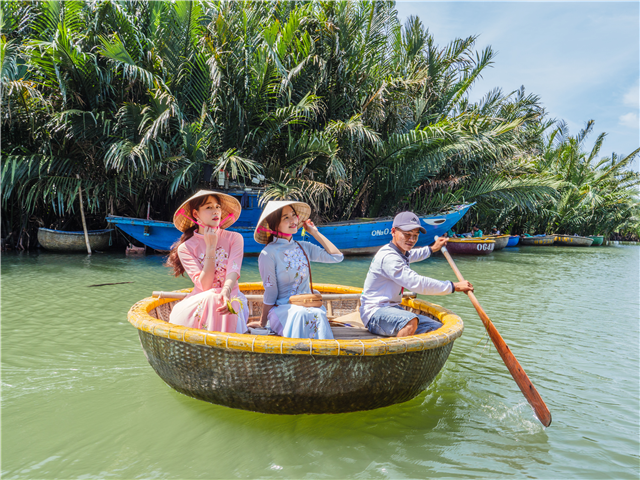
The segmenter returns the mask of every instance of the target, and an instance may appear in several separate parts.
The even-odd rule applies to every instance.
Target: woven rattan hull
[[[592,238],[586,237],[575,236],[563,235],[557,235],[555,238],[555,244],[562,246],[587,246],[585,247],[591,246],[593,242],[594,242]]]
[[[539,236],[529,237],[521,237],[520,244],[524,246],[546,246],[553,245],[555,240],[555,236],[543,236],[537,237]]]
[[[402,302],[406,309],[436,318],[444,324],[438,331],[401,339],[382,337],[359,340],[313,340],[208,332],[165,323],[174,302],[169,299],[149,299],[136,303],[129,312],[129,321],[138,328],[141,344],[147,359],[157,374],[172,388],[194,398],[229,407],[273,414],[309,414],[338,413],[374,409],[410,400],[424,390],[434,379],[445,364],[456,338],[462,334],[463,324],[459,317],[446,309],[420,300],[406,299]],[[358,294],[361,289],[332,285],[313,284],[321,293]],[[247,293],[260,293],[262,284],[240,284],[241,290]],[[356,306],[345,303],[332,306],[340,315]],[[252,314],[259,313],[254,305],[249,308]]]
[[[468,239],[450,239],[447,245],[447,249],[451,254],[460,255],[487,255],[493,252],[495,247],[495,242],[486,238],[480,238],[474,239],[470,238]]]
[[[87,249],[84,234],[84,232],[69,232],[40,228],[39,227],[37,235],[39,243],[47,250],[63,252],[86,252]],[[106,229],[102,230],[89,230],[88,233],[89,240],[92,250],[107,250],[110,245],[111,234],[114,234],[114,229]]]
[[[603,236],[588,236],[589,239],[590,237],[593,241],[592,245],[590,246],[599,246],[603,244],[604,238]]]
[[[509,241],[509,235],[501,235],[497,236],[489,236],[483,237],[494,241],[494,251],[498,251],[504,249],[507,245]]]
[[[273,414],[311,414],[338,413],[374,409],[410,400],[422,392],[433,380],[444,365],[453,346],[453,342],[436,349],[407,353],[400,355],[345,357],[331,356],[271,355],[211,348],[158,337],[140,330],[140,339],[149,362],[159,376],[172,388],[194,398],[229,407]]]

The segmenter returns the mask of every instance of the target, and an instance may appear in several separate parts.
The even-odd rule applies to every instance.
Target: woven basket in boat
[[[405,299],[403,304],[408,310],[438,319],[444,325],[437,331],[401,339],[381,337],[362,340],[325,340],[295,339],[214,332],[187,328],[166,323],[174,300],[147,298],[134,305],[129,312],[129,321],[139,329],[139,336],[147,359],[156,372],[169,386],[186,395],[220,405],[265,413],[290,414],[315,413],[337,413],[372,409],[407,401],[415,397],[431,383],[446,362],[454,341],[462,334],[463,324],[458,316],[441,307],[421,300]],[[335,285],[313,285],[322,293],[361,293],[360,289]],[[333,311],[338,315],[349,313],[357,307],[357,300],[333,301]],[[240,284],[244,294],[262,293],[262,284]],[[252,316],[259,313],[260,305],[252,305]]]

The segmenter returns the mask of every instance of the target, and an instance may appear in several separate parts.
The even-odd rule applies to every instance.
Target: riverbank
[[[173,290],[190,286],[189,279],[169,277],[160,254],[131,259],[120,253],[76,255],[10,253],[2,255],[2,350],[3,478],[143,477],[148,478],[316,478],[320,472],[328,478],[363,477],[408,478],[442,477],[637,478],[640,426],[638,421],[639,291],[637,271],[640,249],[632,246],[592,248],[520,247],[482,257],[459,257],[455,260],[463,274],[475,284],[477,297],[534,383],[553,414],[553,424],[547,430],[539,425],[492,345],[466,296],[458,294],[428,299],[461,315],[466,326],[441,374],[427,390],[410,402],[368,412],[319,416],[272,416],[230,409],[187,398],[165,385],[152,370],[142,352],[136,331],[125,319],[131,305],[156,290]],[[314,265],[314,281],[362,286],[371,258],[352,257],[337,265]],[[455,278],[443,257],[412,264],[417,273],[451,281]],[[243,261],[242,281],[260,280],[256,258]],[[129,283],[88,288],[92,284]]]

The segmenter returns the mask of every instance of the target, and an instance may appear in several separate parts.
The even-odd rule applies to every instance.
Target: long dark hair
[[[186,229],[178,241],[173,244],[169,255],[165,264],[168,268],[173,268],[173,275],[176,277],[183,275],[185,270],[178,256],[178,247],[183,243],[192,237],[197,230],[199,226],[196,224]],[[207,202],[209,197],[213,197],[220,204],[220,199],[215,195],[206,195],[197,198],[189,202],[185,209],[188,215],[192,218],[193,211],[198,209]]]
[[[268,215],[265,219],[269,230],[279,233],[278,228],[281,221],[283,211],[286,206],[275,211]],[[271,233],[267,233],[267,244],[277,241],[278,237]],[[294,215],[298,215],[295,209],[292,205],[289,205],[292,210]]]

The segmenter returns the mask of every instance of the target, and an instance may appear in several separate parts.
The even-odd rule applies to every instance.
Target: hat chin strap
[[[210,227],[201,223],[187,215],[185,209],[183,208],[176,213],[186,218],[195,224],[196,224],[204,228],[221,228],[220,225],[222,225],[227,219],[235,217],[235,213],[229,213],[225,218],[221,220],[218,227]]]
[[[294,234],[289,234],[287,233],[274,231],[263,227],[258,227],[257,231],[262,232],[269,233],[276,236],[283,235],[281,236],[292,237],[293,235]]]

